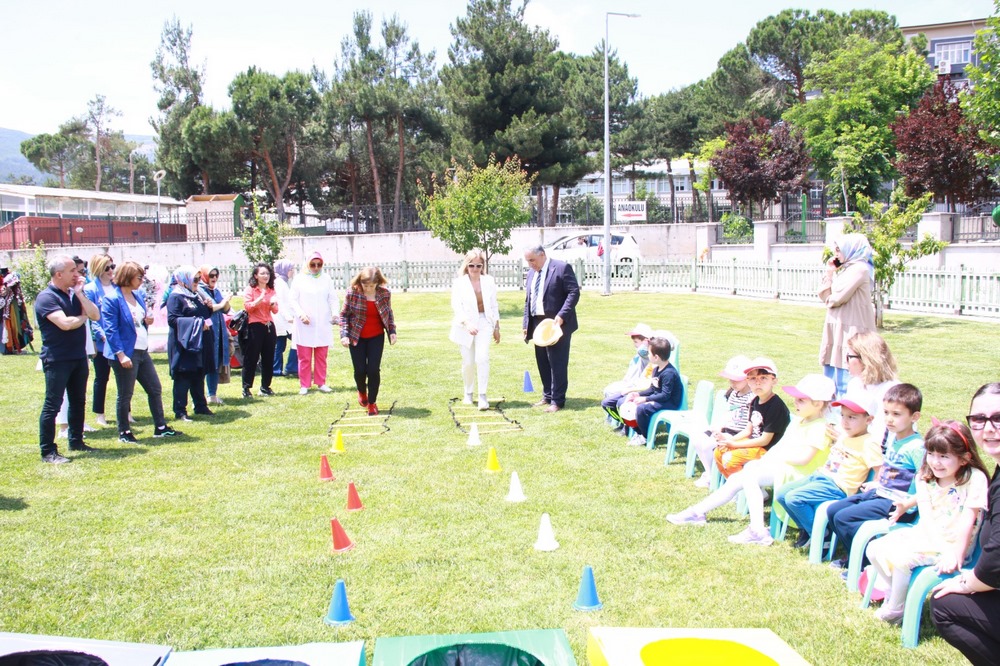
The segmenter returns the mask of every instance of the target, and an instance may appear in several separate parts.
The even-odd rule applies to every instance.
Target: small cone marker
[[[349,551],[355,545],[348,536],[336,517],[331,520],[331,526],[333,545],[333,553],[339,553]]]
[[[343,436],[341,430],[337,428],[335,435],[335,440],[333,445],[330,451],[337,454],[346,452],[343,441]]]
[[[544,512],[541,517],[538,535],[534,548],[539,551],[553,551],[559,548],[559,545],[555,538],[549,514]]]
[[[501,469],[497,456],[496,452],[494,447],[490,447],[488,454],[487,470],[493,472],[497,472],[501,471]]]
[[[346,586],[342,579],[337,580],[327,616],[323,619],[327,625],[334,626],[342,626],[356,620],[350,610],[346,594]]]
[[[358,511],[364,508],[357,491],[354,482],[350,482],[348,488],[347,511]]]
[[[471,426],[468,438],[467,445],[470,446],[478,446],[482,444],[479,433],[478,424],[474,422]]]
[[[522,502],[526,500],[517,471],[513,471],[511,477],[509,491],[505,499],[510,502]]]
[[[575,610],[586,611],[591,611],[600,610],[603,606],[598,597],[592,567],[588,565],[584,567],[583,573],[577,599],[573,606]]]
[[[331,481],[335,480],[331,470],[327,456],[325,454],[321,455],[320,481]]]
[[[535,392],[534,391],[530,375],[530,372],[526,370],[524,375],[523,392],[527,393]]]

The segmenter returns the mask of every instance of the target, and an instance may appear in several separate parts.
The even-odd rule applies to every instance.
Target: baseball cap
[[[794,398],[799,398],[817,401],[830,401],[834,396],[836,389],[835,384],[833,380],[821,374],[807,374],[795,386],[782,386],[783,390]]]
[[[774,361],[766,357],[757,357],[745,367],[744,372],[746,374],[755,369],[762,369],[769,373],[777,376],[778,372]]]
[[[855,413],[865,413],[869,415],[875,415],[876,403],[874,399],[868,392],[863,389],[854,388],[849,390],[844,397],[831,403],[832,406],[844,407]]]
[[[653,331],[649,325],[643,323],[639,323],[627,334],[631,337],[640,336],[647,339],[653,336]]]
[[[727,363],[723,371],[718,374],[727,380],[739,381],[746,379],[745,369],[752,361],[747,357],[742,355],[738,355],[731,358]]]

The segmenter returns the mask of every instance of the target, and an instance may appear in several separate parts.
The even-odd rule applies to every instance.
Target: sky
[[[435,50],[437,67],[448,62],[447,49],[453,40],[450,29],[458,17],[465,15],[467,0],[354,0],[299,0],[288,5],[272,0],[174,0],[168,3],[107,0],[98,3],[75,0],[0,0],[3,33],[0,37],[0,127],[32,133],[52,133],[70,117],[85,115],[88,101],[100,93],[122,115],[112,121],[112,129],[140,135],[154,134],[148,120],[157,113],[150,68],[165,22],[173,17],[193,29],[192,60],[205,66],[205,101],[218,109],[229,108],[228,86],[236,74],[252,66],[280,75],[291,70],[309,71],[314,66],[331,73],[343,39],[350,31],[354,11],[370,10],[376,23],[396,13],[425,52]],[[786,8],[831,9],[840,12],[861,8],[881,9],[896,16],[901,26],[985,18],[994,12],[993,0],[713,0],[706,5],[696,0],[532,0],[526,8],[525,21],[545,29],[558,39],[560,50],[578,54],[591,53],[604,37],[606,12],[635,13],[639,18],[609,17],[609,44],[627,64],[645,97],[689,85],[711,74],[722,55],[745,38],[755,23]]]

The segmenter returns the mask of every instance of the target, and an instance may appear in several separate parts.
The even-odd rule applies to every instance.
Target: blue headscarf
[[[190,295],[195,296],[195,283],[194,278],[198,273],[198,269],[191,265],[181,265],[174,270],[173,277],[177,284],[175,290],[179,288],[186,289]]]
[[[283,278],[287,281],[289,272],[296,267],[293,261],[287,260],[280,260],[274,264],[274,270],[277,275]]]
[[[865,235],[857,233],[852,233],[841,236],[837,240],[837,245],[845,259],[844,264],[848,264],[854,262],[863,262],[867,264],[870,278],[874,281],[874,274],[873,251]]]

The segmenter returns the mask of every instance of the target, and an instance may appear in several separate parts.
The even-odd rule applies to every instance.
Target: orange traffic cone
[[[348,488],[347,511],[358,511],[364,508],[357,491],[354,482],[350,482]]]
[[[346,552],[353,548],[355,544],[353,543],[340,524],[337,518],[331,519],[331,525],[333,545],[333,552],[336,553]]]
[[[323,481],[331,481],[335,480],[330,467],[327,456],[324,453],[321,457],[320,480]]]

